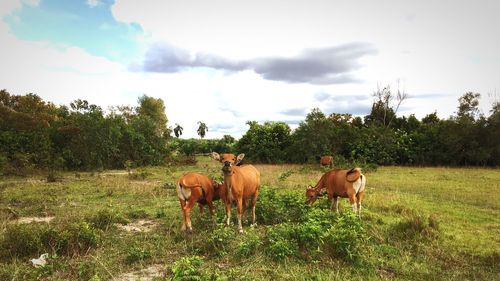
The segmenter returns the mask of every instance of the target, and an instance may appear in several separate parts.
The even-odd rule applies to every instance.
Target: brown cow
[[[239,232],[243,233],[242,222],[242,215],[247,206],[247,203],[250,198],[252,199],[252,224],[255,224],[255,209],[259,186],[260,174],[258,170],[253,165],[246,165],[238,166],[244,157],[244,154],[239,154],[237,157],[233,154],[227,153],[220,155],[213,151],[212,157],[223,164],[222,170],[224,175],[225,207],[227,219],[227,225],[230,224],[231,203],[236,200],[237,209],[238,227]]]
[[[182,216],[182,230],[187,230],[191,232],[192,228],[190,216],[190,212],[196,202],[198,202],[200,210],[200,213],[203,213],[203,205],[208,205],[208,207],[212,216],[214,215],[214,210],[212,202],[221,198],[221,196],[223,186],[219,184],[205,175],[193,172],[188,172],[179,178],[176,189],[181,206]]]
[[[326,189],[329,201],[333,199],[331,207],[332,211],[335,207],[336,212],[338,212],[338,197],[348,198],[354,212],[360,213],[363,196],[366,183],[366,177],[361,172],[360,168],[354,168],[350,170],[335,169],[328,172],[323,175],[315,187],[308,186],[306,190],[306,203],[313,204],[323,189]]]
[[[333,157],[328,155],[326,155],[321,157],[320,162],[321,166],[329,166],[331,168],[333,164]]]

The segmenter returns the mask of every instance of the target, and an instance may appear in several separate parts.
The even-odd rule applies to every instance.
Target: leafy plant
[[[141,262],[152,257],[150,251],[141,248],[136,246],[135,246],[128,248],[126,260],[129,264],[135,263],[141,261]]]
[[[203,259],[199,256],[192,256],[188,257],[183,257],[173,263],[173,265],[171,269],[173,273],[173,276],[172,280],[201,280],[203,273],[199,271],[203,263]]]
[[[356,262],[361,258],[366,246],[368,240],[368,236],[360,219],[357,215],[352,212],[345,212],[337,217],[334,223],[322,237],[326,251],[334,256],[336,256],[350,262]]]

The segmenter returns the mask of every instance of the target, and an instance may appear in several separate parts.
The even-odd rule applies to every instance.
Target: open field
[[[194,232],[188,235],[180,231],[180,209],[174,186],[176,179],[186,171],[197,171],[221,177],[219,164],[207,157],[199,157],[197,165],[187,166],[155,167],[136,170],[130,175],[125,171],[106,171],[98,173],[63,173],[59,182],[47,183],[45,177],[15,178],[0,178],[0,280],[157,280],[436,280],[500,280],[500,169],[457,168],[380,167],[375,171],[366,171],[367,187],[360,221],[352,215],[346,199],[340,201],[340,216],[329,213],[326,198],[321,198],[312,209],[303,205],[306,185],[316,183],[324,171],[316,166],[282,165],[255,165],[261,173],[261,195],[257,205],[257,226],[250,228],[248,212],[244,222],[244,235],[237,234],[236,226],[223,227],[223,204],[217,203],[217,218],[212,220],[206,212],[201,216],[195,207],[192,214]],[[46,267],[34,268],[29,260],[50,253]]]

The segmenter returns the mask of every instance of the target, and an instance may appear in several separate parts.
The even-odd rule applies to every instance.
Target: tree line
[[[203,139],[208,128],[204,122],[199,122],[198,134],[202,139],[180,139],[183,128],[178,124],[173,129],[169,128],[163,100],[144,95],[138,99],[138,106],[113,106],[107,113],[100,107],[79,99],[67,105],[57,105],[43,100],[35,94],[12,95],[5,90],[0,90],[0,172],[4,174],[22,174],[34,169],[49,170],[86,170],[122,168],[131,163],[138,166],[159,165],[172,160],[176,154],[189,155],[213,152],[245,152],[247,161],[266,163],[296,163],[315,162],[319,156],[329,154],[339,161],[351,161],[384,165],[479,165],[498,166],[500,159],[500,107],[498,102],[494,103],[489,117],[480,114],[478,109],[479,93],[467,92],[460,98],[456,115],[443,119],[438,118],[437,113],[431,113],[419,120],[413,115],[396,117],[397,107],[391,107],[384,88],[374,102],[370,114],[362,118],[346,114],[333,113],[326,115],[318,109],[313,109],[293,132],[285,122],[267,122],[260,124],[254,121],[247,122],[249,129],[238,141],[228,135],[220,139]],[[177,138],[171,137],[172,132]]]

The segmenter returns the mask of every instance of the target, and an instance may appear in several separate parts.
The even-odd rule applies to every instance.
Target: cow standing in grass
[[[221,198],[222,190],[222,186],[207,176],[199,173],[189,172],[179,178],[176,188],[181,207],[182,215],[182,230],[187,230],[191,233],[192,229],[190,214],[191,210],[197,202],[199,205],[201,215],[203,212],[203,205],[207,205],[212,216],[214,215],[214,208],[212,202]]]
[[[260,176],[259,172],[253,165],[246,165],[238,166],[245,156],[244,154],[240,154],[236,157],[234,154],[226,153],[220,155],[214,151],[211,157],[223,164],[222,168],[224,179],[224,186],[225,194],[224,198],[227,221],[227,225],[229,225],[231,216],[231,203],[235,200],[237,207],[238,229],[241,234],[243,232],[242,223],[242,215],[247,206],[248,200],[252,199],[252,224],[255,224],[255,208],[258,195]]]
[[[326,190],[328,195],[328,199],[332,201],[331,209],[335,209],[338,213],[338,197],[348,198],[354,212],[360,213],[361,209],[361,203],[363,198],[366,181],[366,177],[361,172],[361,168],[354,168],[349,170],[335,169],[328,172],[323,175],[318,182],[315,187],[308,186],[306,190],[306,203],[313,205],[319,194],[320,194]]]
[[[323,166],[327,166],[331,168],[332,168],[333,164],[333,157],[328,155],[327,155],[320,157],[320,165]]]

